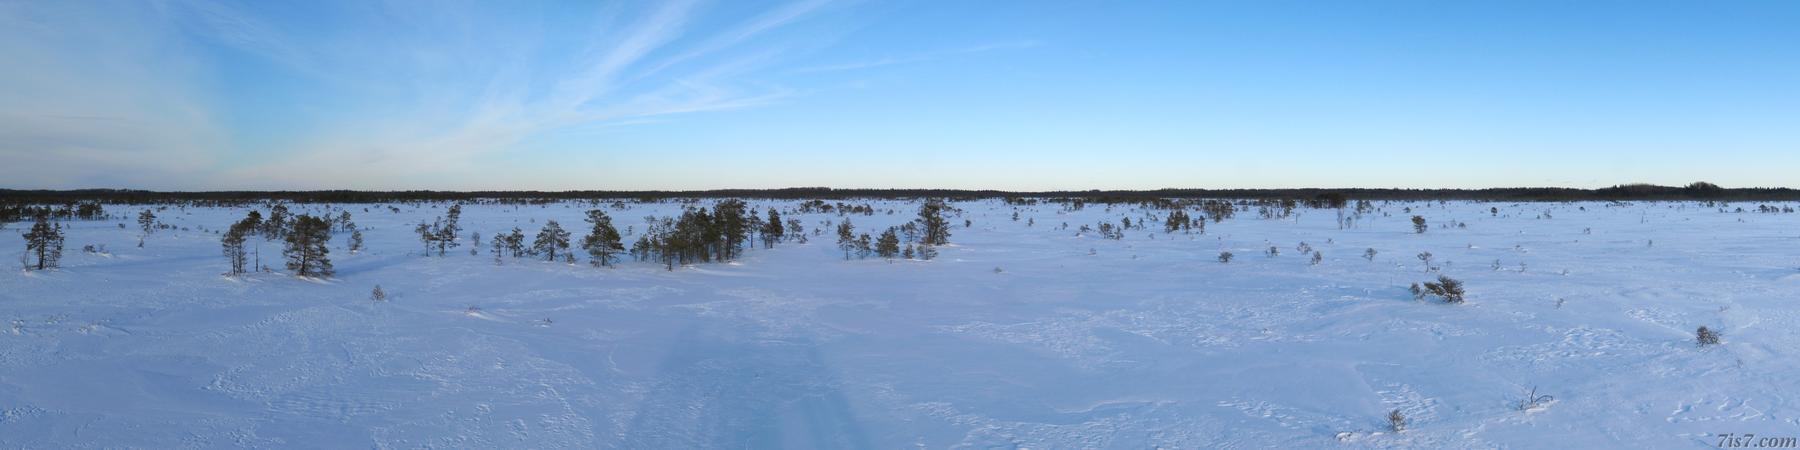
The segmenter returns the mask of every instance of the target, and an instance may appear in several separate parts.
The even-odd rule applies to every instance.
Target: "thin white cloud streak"
[[[518,8],[484,3],[324,3],[303,5],[333,20],[328,29],[306,29],[271,12],[295,5],[161,0],[110,6],[83,2],[0,3],[0,58],[16,69],[0,72],[0,174],[11,187],[142,187],[164,189],[279,188],[443,188],[444,175],[495,169],[482,166],[531,138],[561,129],[588,129],[663,121],[675,115],[759,107],[791,98],[795,90],[751,82],[787,56],[776,33],[839,3],[828,0],[801,0],[785,3],[714,33],[693,26],[707,12],[699,0],[655,1],[640,11],[625,3],[601,8],[590,25],[546,32],[538,26],[565,18],[501,14],[477,8]],[[216,70],[245,54],[261,60],[333,98],[332,106],[351,101],[353,111],[276,111],[311,118],[267,148],[244,148],[215,118],[215,108],[232,103],[215,90]],[[587,35],[574,46],[556,39]],[[218,47],[237,53],[220,57]]]
[[[291,157],[226,172],[226,183],[247,187],[302,187],[320,185],[364,187],[431,187],[435,175],[483,170],[479,161],[501,154],[527,138],[557,129],[607,123],[632,123],[645,118],[756,107],[780,101],[793,91],[777,87],[752,88],[737,78],[754,73],[782,56],[776,51],[760,51],[721,60],[714,55],[752,38],[791,24],[830,2],[808,0],[790,4],[721,33],[699,36],[689,26],[701,11],[694,1],[663,2],[636,16],[625,11],[603,11],[595,28],[612,28],[593,37],[588,46],[563,64],[577,75],[544,80],[541,73],[520,73],[512,70],[524,64],[498,64],[481,83],[457,83],[454,76],[444,86],[430,86],[435,74],[421,74],[417,108],[401,108],[398,112],[408,115],[390,122],[326,131],[313,139],[287,150]],[[535,42],[510,46],[469,57],[497,56],[515,58],[534,49]],[[306,61],[309,57],[286,56],[283,45],[255,45],[244,50],[277,49],[269,56],[280,61]],[[254,19],[216,20],[227,23],[254,23]],[[697,41],[699,46],[677,47],[676,43]],[[233,42],[262,42],[260,38]],[[329,61],[332,55],[316,59]]]

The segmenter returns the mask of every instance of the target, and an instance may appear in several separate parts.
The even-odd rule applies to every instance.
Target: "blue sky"
[[[1800,187],[1800,3],[1780,1],[1194,1],[1160,2],[731,0],[632,2],[279,1],[0,1],[0,186],[17,188],[274,189],[692,189],[808,186],[1041,190],[1107,188],[1604,186],[1632,182]]]

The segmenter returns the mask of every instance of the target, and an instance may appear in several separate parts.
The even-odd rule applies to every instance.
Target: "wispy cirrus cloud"
[[[62,174],[33,178],[9,176],[26,186],[73,187],[97,160],[176,181],[152,186],[166,188],[432,187],[445,175],[485,169],[481,161],[504,155],[531,137],[560,129],[641,123],[668,116],[756,107],[785,100],[797,91],[759,79],[790,56],[781,33],[843,3],[831,0],[800,0],[774,4],[741,20],[712,11],[720,5],[691,0],[606,5],[368,2],[355,1],[296,4],[194,0],[144,3],[126,12],[104,12],[97,4],[14,4],[0,7],[1,56],[45,69],[0,75],[7,86],[39,86],[37,95],[9,88],[7,105],[0,105],[0,153],[12,161],[62,169]],[[177,54],[188,66],[150,65],[124,79],[92,80],[117,92],[58,108],[53,103],[85,88],[56,80],[103,78],[81,54],[135,62]],[[213,120],[221,112],[236,120],[279,122],[281,138],[248,137]],[[140,30],[137,34],[99,33],[98,29]],[[217,75],[220,69],[271,73]],[[217,83],[235,84],[238,90],[219,92]]]

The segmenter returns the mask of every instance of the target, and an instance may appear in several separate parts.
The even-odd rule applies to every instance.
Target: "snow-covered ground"
[[[0,447],[900,448],[989,447],[1071,448],[1714,447],[1723,433],[1800,437],[1800,215],[1729,212],[1697,203],[1389,203],[1351,229],[1339,229],[1333,210],[1301,209],[1296,218],[1267,220],[1248,212],[1193,234],[1133,229],[1121,241],[1076,234],[1077,226],[1162,212],[1097,204],[1072,212],[1052,203],[1016,208],[998,201],[959,202],[951,242],[936,261],[844,260],[824,222],[840,216],[791,212],[795,202],[751,201],[758,211],[775,206],[825,235],[749,251],[739,262],[665,269],[631,261],[614,269],[515,259],[496,266],[485,245],[472,257],[466,244],[444,257],[422,257],[411,225],[443,214],[447,205],[292,205],[295,213],[348,209],[364,229],[368,249],[350,255],[342,232],[332,238],[333,279],[307,280],[272,272],[228,279],[217,234],[246,210],[168,207],[158,217],[184,230],[161,230],[143,241],[132,218],[72,223],[62,270],[0,273]],[[585,202],[542,205],[468,205],[462,226],[488,237],[516,226],[531,234],[551,218],[581,237]],[[1415,255],[1425,251],[1469,289],[1466,305],[1414,300],[1407,285],[1432,279]],[[870,201],[880,212],[851,219],[870,234],[913,218],[916,202]],[[607,208],[621,229],[678,209],[667,203]],[[1723,345],[1700,348],[1692,336],[1699,325],[1723,331]],[[1514,404],[1532,386],[1555,399],[1524,412]],[[1384,416],[1396,408],[1412,420],[1410,430],[1389,433]],[[262,262],[279,269],[279,244],[261,242]],[[1316,267],[1295,247],[1303,241],[1324,254]],[[14,223],[6,228],[12,257],[24,247]],[[1431,220],[1429,233],[1412,233],[1411,213]],[[144,207],[112,205],[108,213],[131,217]],[[368,298],[377,283],[390,295],[382,304]],[[86,244],[104,245],[110,254],[84,253]],[[1221,249],[1237,254],[1229,265],[1216,261]]]

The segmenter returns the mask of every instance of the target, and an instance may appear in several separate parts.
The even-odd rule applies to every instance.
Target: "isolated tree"
[[[1311,265],[1319,265],[1322,261],[1322,252],[1313,252],[1310,262]]]
[[[1227,263],[1231,262],[1234,257],[1234,253],[1227,251],[1222,251],[1218,256],[1218,261],[1222,263]]]
[[[287,259],[286,267],[300,277],[329,277],[334,273],[328,257],[329,250],[327,246],[331,236],[332,225],[324,219],[303,214],[294,218],[292,226],[285,239],[286,246],[283,252]]]
[[[64,237],[61,226],[50,222],[47,214],[38,214],[34,225],[22,235],[27,242],[27,253],[35,256],[37,261],[34,269],[39,270],[58,267],[63,247]]]
[[[920,206],[917,221],[922,232],[921,243],[935,246],[947,244],[950,236],[949,227],[947,222],[942,215],[946,206],[940,199],[930,199]]]
[[[146,209],[140,213],[137,220],[144,233],[147,234],[153,233],[156,217],[154,213],[150,210]]]
[[[1435,256],[1428,251],[1419,253],[1416,257],[1423,262],[1425,267],[1425,272],[1430,272],[1432,268],[1431,262]]]
[[[1364,258],[1372,262],[1373,258],[1377,256],[1378,252],[1372,248],[1367,248],[1363,254]]]
[[[1705,346],[1720,344],[1720,340],[1719,333],[1704,326],[1700,326],[1696,332],[1696,341],[1699,346]]]
[[[597,266],[610,266],[615,254],[625,249],[621,241],[621,236],[613,225],[609,216],[600,210],[589,210],[586,221],[591,224],[591,231],[582,241],[582,247],[590,256],[591,263]]]
[[[1428,228],[1426,220],[1422,216],[1414,215],[1411,219],[1415,232],[1421,234],[1426,232]]]
[[[371,292],[371,300],[377,302],[381,302],[387,300],[387,295],[384,291],[380,286],[381,285],[376,285]]]
[[[566,251],[569,247],[570,233],[562,229],[556,221],[548,220],[544,226],[536,236],[532,246],[535,251],[546,256],[546,261],[555,261],[559,251]]]
[[[854,229],[850,220],[846,217],[837,227],[838,245],[845,253],[845,260],[849,260],[851,251],[856,248],[856,239],[854,235]]]
[[[891,227],[883,232],[877,241],[875,247],[876,254],[887,259],[892,259],[900,254],[900,250],[899,245],[900,241],[895,229]]]
[[[363,245],[363,236],[360,230],[352,229],[351,234],[349,238],[348,251],[352,253],[355,253],[360,251]]]
[[[230,226],[221,238],[222,252],[227,258],[230,266],[230,275],[235,276],[246,272],[245,268],[247,261],[248,253],[244,246],[247,239],[248,234],[254,232],[254,226],[245,221],[240,221]]]
[[[337,225],[344,231],[353,231],[357,228],[353,222],[351,213],[348,211],[342,211],[337,220]]]
[[[762,226],[761,235],[765,248],[771,248],[778,242],[784,238],[786,234],[784,229],[784,225],[777,210],[771,207],[768,211],[768,217]]]
[[[1424,291],[1430,294],[1442,298],[1446,303],[1459,304],[1464,302],[1464,290],[1462,286],[1462,282],[1440,274],[1436,282],[1428,282],[1424,283]]]

